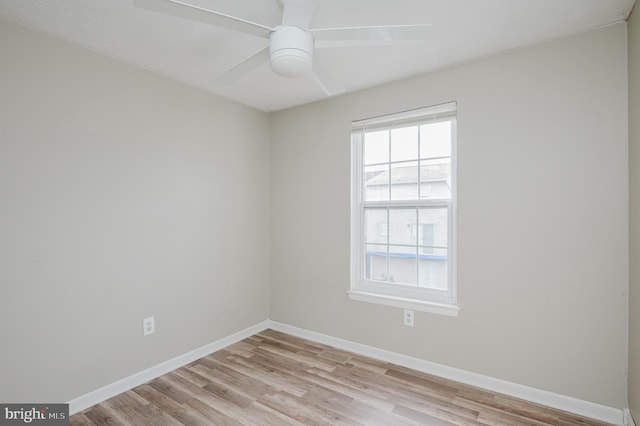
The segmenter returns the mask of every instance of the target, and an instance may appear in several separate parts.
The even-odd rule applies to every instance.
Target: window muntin
[[[377,118],[371,122],[355,122],[352,137],[353,150],[352,231],[352,281],[350,294],[364,293],[411,300],[421,303],[456,304],[453,252],[455,184],[454,161],[456,128],[455,103],[445,105],[397,115]]]

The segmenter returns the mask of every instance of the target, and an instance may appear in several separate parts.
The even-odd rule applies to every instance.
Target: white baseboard
[[[627,408],[626,408],[623,410],[625,423],[623,424],[626,426],[636,426],[636,425],[632,416],[631,415],[630,410]]]
[[[122,379],[89,393],[76,398],[68,402],[70,415],[80,412],[92,406],[174,370],[253,335],[262,331],[270,326],[270,321],[266,320],[259,323],[184,354],[171,359]]]
[[[607,406],[514,383],[435,363],[393,352],[311,331],[270,320],[269,328],[278,331],[377,359],[448,379],[518,398],[539,404],[617,425],[635,425],[627,422],[626,413],[621,409]]]

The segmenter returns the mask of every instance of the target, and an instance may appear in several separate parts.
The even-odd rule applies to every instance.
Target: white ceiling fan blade
[[[316,55],[313,60],[314,62],[313,67],[313,71],[312,76],[322,89],[328,96],[332,96],[341,94],[345,92],[346,90],[342,84],[336,80],[334,76],[333,76]]]
[[[162,13],[167,15],[180,17],[240,32],[257,36],[264,38],[268,38],[272,29],[266,26],[237,18],[232,16],[213,11],[176,0],[133,0],[134,5],[137,7]]]
[[[257,68],[261,65],[269,61],[269,49],[266,47],[227,71],[216,79],[216,83],[224,85],[230,84],[238,80],[249,72]]]
[[[431,29],[431,24],[419,24],[417,25],[405,25],[375,26],[315,29],[311,30],[315,41],[315,47],[319,48],[332,47],[344,47],[357,46],[380,45],[411,44],[422,42],[428,39]]]

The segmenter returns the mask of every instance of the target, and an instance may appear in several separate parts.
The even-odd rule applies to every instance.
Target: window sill
[[[460,309],[457,305],[423,301],[418,300],[380,294],[362,291],[351,290],[346,292],[351,300],[353,300],[373,303],[431,313],[453,317],[457,317]]]

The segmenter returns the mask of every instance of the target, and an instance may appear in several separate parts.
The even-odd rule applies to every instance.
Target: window
[[[351,258],[352,280],[349,294],[352,299],[456,316],[459,309],[456,304],[454,240],[455,230],[455,197],[456,103],[449,103],[418,110],[354,122],[352,134],[352,227]]]

